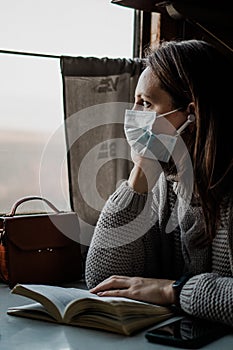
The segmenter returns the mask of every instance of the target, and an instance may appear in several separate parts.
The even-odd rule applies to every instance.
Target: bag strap
[[[48,200],[42,197],[34,196],[27,196],[29,197],[24,197],[15,202],[12,207],[10,213],[9,213],[5,216],[14,216],[19,205],[27,201],[36,200],[41,200],[45,202],[46,202],[47,205],[57,213],[61,212]]]

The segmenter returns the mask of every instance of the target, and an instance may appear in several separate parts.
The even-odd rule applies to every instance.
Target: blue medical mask
[[[195,120],[195,116],[192,114],[189,115],[187,121],[176,131],[175,135],[170,135],[162,133],[155,133],[155,124],[156,119],[160,118],[175,112],[182,108],[179,108],[160,115],[158,115],[154,112],[143,111],[135,110],[126,110],[125,113],[124,129],[127,140],[130,146],[135,152],[143,157],[152,159],[162,161],[167,163],[171,156],[177,141],[179,135],[187,126],[187,125]]]

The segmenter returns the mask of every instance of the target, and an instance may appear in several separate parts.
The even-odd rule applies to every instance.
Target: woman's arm
[[[180,298],[180,303],[183,310],[189,314],[214,321],[218,321],[228,325],[233,326],[233,277],[223,277],[213,273],[204,273],[193,277],[185,284],[181,291]]]
[[[125,181],[108,200],[101,213],[88,251],[86,263],[86,270],[85,277],[88,288],[92,288],[105,279],[114,274],[130,276],[142,276],[144,272],[145,257],[143,237],[156,220],[156,215],[152,209],[152,193],[144,194],[137,194]]]

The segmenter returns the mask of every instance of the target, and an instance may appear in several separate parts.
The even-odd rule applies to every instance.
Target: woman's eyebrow
[[[145,97],[143,98],[151,99],[153,97],[151,95],[147,95],[142,93],[141,96]]]
[[[139,92],[135,94],[135,97],[139,97],[145,99],[150,99],[153,98],[149,95],[147,95],[142,92],[141,93]]]

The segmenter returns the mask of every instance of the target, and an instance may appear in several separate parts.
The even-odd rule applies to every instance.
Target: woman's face
[[[133,108],[134,110],[155,111],[159,115],[172,111],[176,109],[173,104],[171,96],[165,91],[161,88],[159,80],[148,66],[143,72],[140,77],[135,91],[135,103]],[[166,119],[166,123],[160,123],[160,132],[163,132],[169,134],[176,129],[178,129],[187,119],[188,111],[175,111],[167,116],[164,116],[163,120]],[[170,125],[170,131],[168,129]],[[178,107],[183,107],[182,105]],[[161,119],[159,118],[158,121]]]

